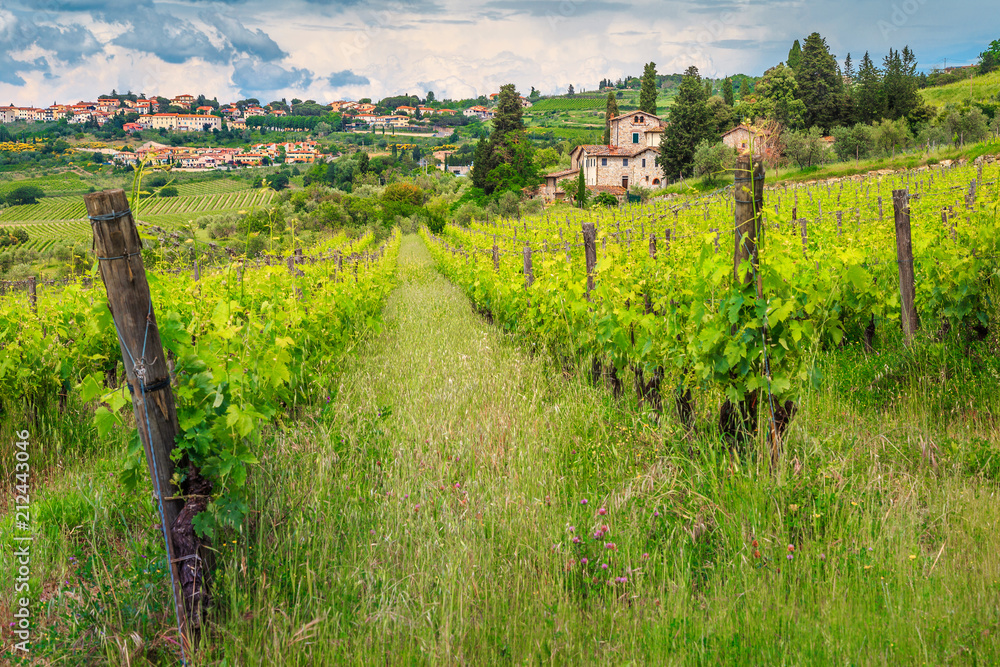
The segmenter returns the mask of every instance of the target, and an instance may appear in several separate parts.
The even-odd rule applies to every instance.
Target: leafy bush
[[[0,247],[6,248],[20,245],[28,242],[29,236],[25,229],[21,227],[15,227],[11,229],[0,228]]]
[[[594,201],[599,206],[613,207],[618,205],[618,198],[607,192],[602,192],[597,195]]]
[[[44,191],[38,186],[32,185],[24,185],[16,187],[8,193],[5,198],[5,202],[10,206],[34,204],[45,195]]]
[[[157,191],[157,196],[165,198],[168,197],[177,197],[179,194],[177,187],[173,186],[164,187]]]
[[[241,236],[250,233],[266,233],[269,235],[282,233],[286,227],[284,215],[280,208],[276,208],[269,210],[261,210],[253,211],[244,215],[236,222],[236,230]]]
[[[384,202],[400,202],[418,206],[422,204],[424,199],[423,191],[419,187],[412,183],[406,182],[395,182],[386,186],[382,194],[382,198]]]

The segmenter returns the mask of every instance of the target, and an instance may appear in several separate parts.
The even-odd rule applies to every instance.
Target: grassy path
[[[402,242],[399,285],[387,305],[385,330],[356,355],[324,413],[306,428],[277,438],[254,481],[258,503],[253,537],[224,546],[217,593],[220,612],[203,656],[206,664],[798,664],[987,661],[997,653],[1000,553],[993,485],[911,467],[886,467],[886,447],[873,435],[819,430],[803,458],[806,470],[789,479],[731,472],[708,446],[691,462],[686,444],[662,442],[636,418],[612,404],[606,393],[553,369],[542,354],[534,359],[472,313],[467,299],[435,271],[425,246],[413,235]]]
[[[434,270],[429,254],[418,237],[405,238],[400,257],[401,286],[389,300],[386,332],[360,355],[361,362],[345,376],[330,409],[323,442],[294,443],[282,457],[278,479],[264,481],[260,492],[273,498],[263,511],[276,506],[303,508],[296,527],[263,528],[276,543],[256,566],[268,582],[254,608],[289,603],[251,621],[259,635],[249,638],[241,628],[241,659],[300,656],[303,665],[320,657],[368,664],[384,654],[391,663],[423,660],[482,664],[559,652],[570,642],[574,656],[599,651],[599,642],[612,638],[613,626],[591,629],[586,636],[571,636],[560,630],[569,619],[559,617],[563,558],[551,558],[550,548],[566,536],[565,506],[575,490],[565,474],[583,454],[610,438],[601,393],[553,376],[550,367],[519,352],[473,313],[466,298]],[[313,636],[311,642],[285,643],[313,620],[320,621],[301,634]],[[230,589],[242,609],[248,602],[242,587]],[[623,466],[611,462],[605,472],[609,479]],[[274,570],[285,571],[290,580],[273,580]],[[262,524],[288,518],[264,516]]]

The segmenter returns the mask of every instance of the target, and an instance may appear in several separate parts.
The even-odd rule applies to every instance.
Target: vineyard
[[[901,319],[900,266],[894,229],[893,190],[906,190],[903,206],[912,223],[912,270],[915,275],[915,313],[926,328],[945,331],[962,328],[984,332],[997,313],[997,283],[1000,278],[1000,224],[997,217],[1000,188],[997,163],[850,181],[769,190],[756,225],[758,260],[733,261],[734,201],[739,198],[730,190],[674,205],[668,202],[619,212],[574,214],[475,225],[469,229],[451,226],[431,244],[443,272],[466,290],[475,307],[504,328],[522,333],[569,364],[592,360],[595,378],[606,376],[618,395],[626,372],[634,372],[638,397],[660,408],[660,386],[674,391],[680,420],[693,428],[696,405],[713,405],[716,395],[725,401],[717,421],[731,441],[743,427],[755,425],[760,393],[766,392],[766,415],[778,437],[796,410],[801,394],[822,382],[816,359],[819,352],[852,343],[872,350],[876,335],[891,336]],[[593,261],[586,259],[588,224]]]
[[[200,216],[247,211],[268,206],[275,193],[269,189],[250,189],[238,181],[227,181],[181,184],[177,189],[188,194],[176,197],[146,199],[139,205],[140,216],[143,221],[171,228],[190,222]],[[86,220],[86,210],[79,195],[62,197],[47,197],[34,204],[13,207],[0,211],[0,225],[24,226],[29,235],[28,248],[43,250],[60,241],[89,240],[90,227]]]
[[[605,110],[606,98],[587,98],[579,97],[573,99],[561,98],[547,99],[536,102],[528,109],[528,113],[556,111],[562,111]]]
[[[128,302],[120,292],[142,282],[138,249],[105,247],[114,234],[93,236],[100,273],[68,283],[41,283],[34,302],[20,283],[0,299],[0,472],[22,484],[10,435],[31,430],[31,527],[20,529],[11,510],[0,515],[0,536],[32,534],[32,640],[36,655],[67,664],[807,664],[995,663],[1000,653],[1000,537],[995,496],[1000,475],[1000,354],[996,353],[1000,298],[1000,162],[991,161],[817,183],[768,185],[762,167],[745,158],[732,185],[702,196],[661,198],[616,208],[554,206],[536,216],[445,225],[440,234],[333,236],[287,256],[201,255],[211,263],[146,268],[149,297]],[[260,190],[194,191],[141,202],[138,217],[152,220],[253,204]],[[171,477],[157,468],[151,444],[176,403]],[[96,229],[124,217],[93,211],[100,194],[87,197]],[[19,565],[5,557],[0,575],[13,581]],[[167,502],[181,509],[176,522],[161,524]],[[163,355],[145,353],[151,330]],[[0,595],[0,610],[15,607],[9,592]]]

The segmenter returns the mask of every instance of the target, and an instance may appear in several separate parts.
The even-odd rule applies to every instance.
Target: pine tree
[[[727,78],[724,80],[722,89],[725,102],[728,106],[733,107],[735,103],[735,99],[733,85],[731,78]]]
[[[480,139],[476,147],[472,172],[473,186],[483,189],[488,196],[495,191],[522,187],[533,184],[536,173],[534,164],[531,159],[532,149],[530,142],[525,137],[522,106],[514,84],[507,84],[501,87],[493,123],[493,130],[488,138]]]
[[[656,99],[657,95],[656,86],[656,66],[654,62],[650,62],[645,65],[641,82],[641,87],[639,105],[639,110],[653,115],[657,115],[657,106]]]
[[[843,73],[845,77],[849,79],[851,84],[853,84],[855,78],[855,74],[853,62],[850,53],[848,53],[845,59],[843,69]]]
[[[802,56],[802,48],[798,39],[796,39],[788,54],[786,65],[789,67],[797,74],[799,65],[800,65]]]
[[[571,96],[575,94],[574,86],[571,83],[568,87],[567,95]]]
[[[857,87],[855,93],[855,101],[856,119],[860,122],[868,124],[881,119],[884,115],[885,103],[882,81],[882,73],[872,60],[867,51],[862,58],[857,77]]]
[[[666,127],[657,162],[658,166],[663,170],[665,177],[673,179],[689,168],[693,163],[694,154],[698,144],[705,140],[715,141],[716,137],[711,126],[710,113],[706,100],[704,87],[697,67],[691,66],[685,72],[676,98],[670,114],[670,124]]]
[[[707,79],[705,81],[705,92],[706,100],[712,96],[713,88],[711,80]]]
[[[800,98],[806,107],[805,123],[807,128],[818,125],[824,133],[828,133],[831,128],[841,122],[844,108],[843,89],[843,81],[834,55],[830,53],[825,39],[815,32],[807,37],[801,55],[801,59],[795,71],[795,78],[798,84]]]
[[[616,98],[614,92],[609,92],[607,96],[604,141],[605,145],[611,145],[611,136],[610,132],[611,124],[611,119],[619,115],[619,111]]]

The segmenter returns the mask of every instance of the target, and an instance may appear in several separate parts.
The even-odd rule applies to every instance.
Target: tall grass
[[[252,480],[256,502],[245,529],[220,543],[214,607],[193,665],[447,664],[991,664],[1000,656],[1000,512],[996,500],[1000,453],[995,417],[999,409],[996,340],[970,344],[958,331],[948,345],[929,338],[908,350],[895,340],[882,341],[877,356],[850,349],[824,353],[826,384],[807,397],[788,437],[781,467],[773,476],[754,451],[730,457],[709,426],[688,437],[668,412],[661,423],[574,373],[553,366],[544,350],[523,349],[473,314],[467,300],[434,270],[425,247],[413,236],[405,238],[399,261],[402,285],[389,300],[385,332],[367,343],[333,387],[326,407],[271,437]],[[58,579],[78,583],[44,605],[46,624],[58,630],[43,656],[51,664],[171,664],[170,622],[160,606],[170,599],[165,575],[130,564],[155,553],[152,505],[147,498],[115,499],[109,470],[122,455],[123,443],[108,443],[49,475],[44,493],[71,507],[73,497],[89,502],[79,529],[60,522],[44,561]],[[67,563],[70,554],[90,560],[89,569]]]

